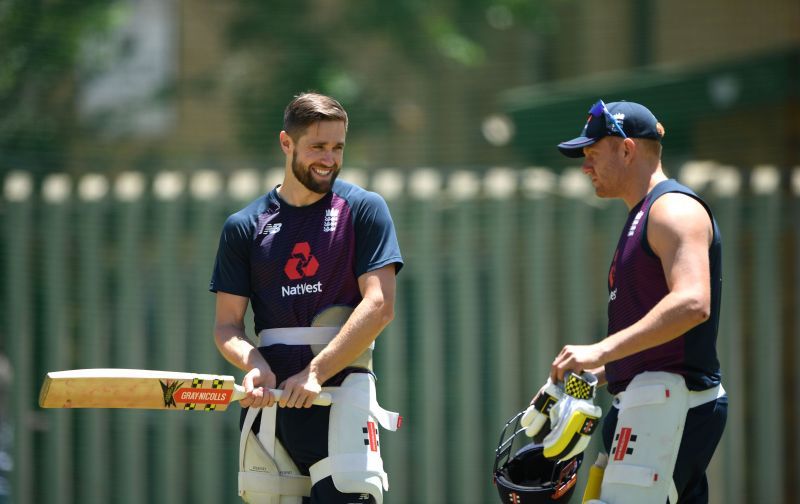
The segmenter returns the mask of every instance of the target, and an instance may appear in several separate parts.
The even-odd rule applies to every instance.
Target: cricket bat
[[[224,411],[232,401],[240,400],[246,396],[244,388],[235,382],[234,376],[133,369],[80,369],[47,373],[39,394],[39,405],[43,408],[114,408],[201,411]],[[331,396],[327,393],[321,393],[315,401],[315,405],[331,405]],[[273,394],[280,399],[282,391],[273,389]]]

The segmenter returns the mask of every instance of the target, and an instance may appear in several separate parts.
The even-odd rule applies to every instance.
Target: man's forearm
[[[685,333],[708,318],[707,311],[703,309],[701,304],[696,302],[690,297],[677,295],[672,292],[662,299],[652,310],[636,323],[608,337],[602,342],[606,348],[606,362],[614,361],[670,341]]]
[[[227,361],[238,368],[244,371],[248,371],[259,366],[264,359],[258,350],[246,336],[243,329],[231,327],[218,328],[217,327],[215,332],[215,341],[220,352]]]
[[[393,317],[393,309],[385,304],[364,298],[355,309],[336,337],[313,359],[309,366],[309,371],[316,376],[320,383],[325,382],[352,362],[368,348],[379,334],[389,323]]]

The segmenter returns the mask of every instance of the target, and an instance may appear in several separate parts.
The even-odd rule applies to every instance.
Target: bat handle
[[[331,394],[322,391],[313,402],[314,405],[323,406],[329,406],[332,401]],[[247,396],[244,387],[238,384],[234,384],[233,400],[240,400]],[[271,389],[271,391],[277,400],[281,398],[283,391],[279,389]]]

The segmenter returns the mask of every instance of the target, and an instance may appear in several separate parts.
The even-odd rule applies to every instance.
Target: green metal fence
[[[219,414],[116,410],[39,410],[38,390],[45,371],[89,367],[145,368],[241,375],[219,357],[212,338],[214,298],[207,290],[218,234],[225,217],[281,179],[280,170],[243,171],[224,176],[215,172],[142,174],[50,176],[38,182],[22,171],[2,176],[0,259],[2,270],[0,350],[11,362],[14,384],[1,384],[0,421],[12,426],[10,496],[0,496],[0,502],[88,504],[112,502],[199,503],[240,502],[236,494],[237,407]],[[547,376],[548,364],[564,342],[591,342],[605,333],[606,271],[626,212],[621,202],[596,199],[586,178],[577,170],[495,168],[481,171],[393,170],[345,170],[342,176],[384,194],[393,213],[406,264],[398,279],[397,318],[378,340],[376,363],[381,404],[404,414],[403,429],[382,436],[383,453],[391,484],[386,503],[489,503],[498,501],[490,480],[493,452],[504,421],[523,406]],[[725,385],[731,397],[728,427],[711,469],[712,502],[787,502],[800,465],[797,458],[798,377],[793,373],[798,347],[797,253],[800,248],[800,173],[763,166],[744,171],[708,163],[686,163],[679,177],[706,197],[717,215],[724,239],[724,301],[719,346]],[[580,486],[599,445],[595,440],[588,451]]]

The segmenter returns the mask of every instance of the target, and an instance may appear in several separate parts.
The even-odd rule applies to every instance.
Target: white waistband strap
[[[288,328],[279,328],[265,329],[259,332],[259,344],[263,347],[277,344],[296,345],[327,344],[338,334],[340,327],[290,327]]]
[[[720,383],[716,386],[702,391],[689,391],[688,398],[690,409],[695,407],[717,399],[725,395],[726,391]],[[619,408],[627,392],[623,391],[615,395],[613,405],[618,408]]]
[[[706,403],[717,399],[725,395],[726,393],[722,385],[718,384],[717,386],[701,391],[689,391],[689,409]]]
[[[327,345],[338,333],[341,327],[290,327],[288,328],[279,328],[265,329],[259,332],[259,346],[264,347],[277,344],[294,345]],[[374,340],[368,347],[374,351],[375,343]]]

